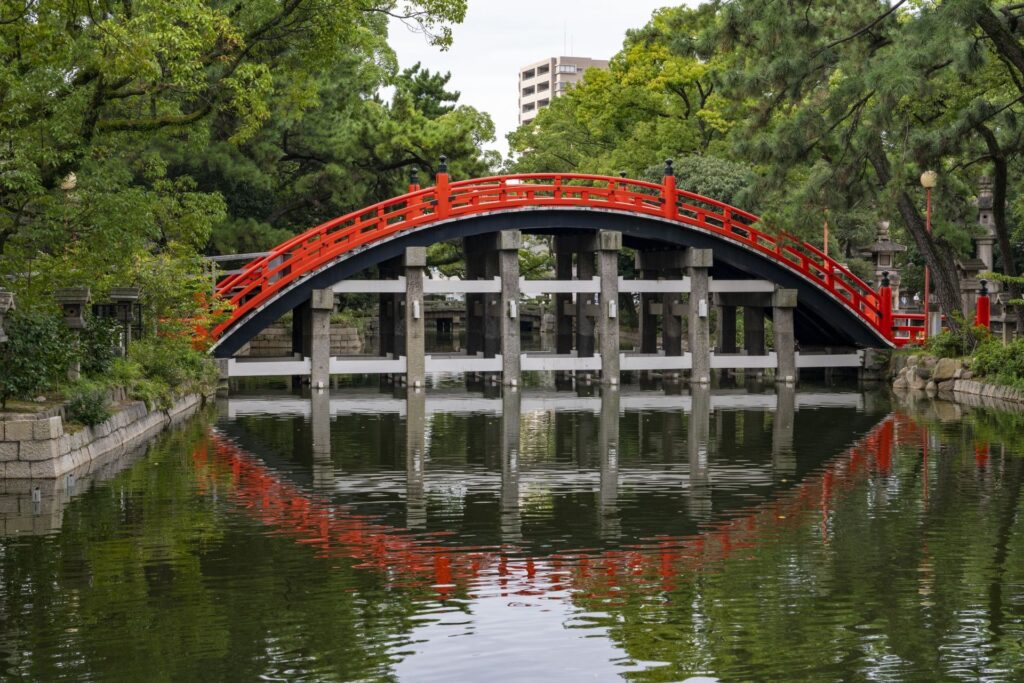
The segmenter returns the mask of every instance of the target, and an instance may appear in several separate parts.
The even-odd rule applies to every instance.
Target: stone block
[[[315,310],[329,310],[333,311],[334,307],[334,292],[330,289],[318,289],[312,291],[311,298],[311,307]]]
[[[33,426],[34,420],[12,420],[5,423],[5,441],[28,441],[33,439]]]
[[[15,460],[18,458],[19,446],[18,442],[0,442],[0,462]]]
[[[20,443],[19,459],[23,461],[40,461],[53,459],[60,455],[58,446],[60,440],[54,439],[26,441]]]
[[[704,249],[688,248],[685,253],[684,262],[684,266],[688,268],[710,268],[713,264],[713,253],[711,249]]]
[[[409,247],[405,249],[404,262],[405,267],[426,267],[426,249],[423,247]]]
[[[955,380],[950,379],[942,381],[936,383],[938,391],[943,392],[951,392],[954,390]]]
[[[797,297],[798,293],[796,289],[792,289],[776,288],[772,297],[772,306],[780,308],[795,308],[797,305]]]
[[[619,251],[622,247],[622,236],[621,232],[615,231],[607,231],[603,230],[598,232],[598,249],[604,251]]]
[[[20,461],[10,461],[8,462],[0,463],[0,469],[3,473],[4,478],[11,479],[27,479],[31,478],[30,462]]]
[[[44,461],[34,461],[29,463],[30,467],[30,476],[34,479],[51,479],[59,475],[57,458]]]
[[[38,440],[45,439],[52,439],[61,437],[64,433],[62,419],[58,416],[42,419],[34,420],[33,431],[33,438]]]
[[[497,248],[500,250],[518,250],[521,246],[521,233],[517,230],[506,230],[498,233],[498,239]]]

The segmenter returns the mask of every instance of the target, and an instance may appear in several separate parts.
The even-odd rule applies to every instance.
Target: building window
[[[548,106],[550,100],[547,98],[544,99],[540,100],[537,103],[538,108],[542,108]]]
[[[527,80],[533,78],[536,72],[532,69],[526,71],[522,72],[521,77],[522,80]]]
[[[522,110],[524,113],[533,111],[535,107],[534,103],[530,103],[522,105]]]
[[[569,84],[565,82],[558,82],[556,85],[556,92],[561,93],[565,92],[568,88]]]
[[[523,96],[529,96],[534,94],[535,90],[534,86],[529,86],[531,87],[523,88],[522,93]]]
[[[561,64],[557,66],[557,73],[564,74],[573,74],[578,73],[579,69],[576,65],[572,64]]]
[[[550,85],[548,81],[544,81],[537,84],[536,89],[539,92],[547,91],[549,89]]]
[[[550,69],[549,65],[546,65],[538,67],[536,71],[538,76],[543,75],[549,73]]]

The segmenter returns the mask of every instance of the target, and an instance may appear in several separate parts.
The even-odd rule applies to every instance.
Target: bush
[[[182,393],[215,385],[218,377],[216,365],[207,355],[191,348],[188,340],[169,337],[142,340],[133,344],[130,350],[130,360],[141,366],[143,374],[147,379],[158,380]]]
[[[9,398],[21,398],[30,399],[52,387],[66,377],[68,366],[72,358],[72,347],[70,335],[61,317],[53,313],[36,310],[17,309],[7,313],[5,327],[9,340],[0,345],[0,407],[5,407]]]
[[[109,418],[112,414],[107,389],[104,385],[92,382],[81,382],[69,391],[66,409],[67,417],[72,421],[89,426],[93,426],[102,422]]]
[[[971,359],[970,364],[971,370],[978,375],[995,381],[999,383],[1024,388],[1024,339],[1018,339],[1011,343],[1005,345],[996,340],[989,339],[979,345]]]
[[[96,376],[103,375],[108,372],[112,364],[120,355],[121,326],[114,319],[95,316],[89,316],[86,321],[86,327],[81,332],[79,353],[82,371],[85,375]]]

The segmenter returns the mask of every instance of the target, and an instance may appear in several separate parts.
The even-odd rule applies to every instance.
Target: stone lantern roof
[[[896,243],[891,240],[889,229],[890,224],[889,221],[879,221],[875,242],[862,249],[863,253],[873,255],[888,253],[897,253],[906,251],[907,247]]]

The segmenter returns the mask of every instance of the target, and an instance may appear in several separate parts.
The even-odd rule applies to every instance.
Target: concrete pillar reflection
[[[519,468],[521,433],[521,394],[507,387],[502,396],[501,477],[500,511],[501,538],[503,543],[518,543],[522,541],[522,526],[520,509]]]
[[[787,478],[796,474],[796,461],[793,445],[795,414],[795,389],[793,384],[777,384],[777,406],[774,414],[772,440],[772,454],[773,470],[777,478]]]
[[[710,425],[711,393],[709,385],[691,384],[691,411],[689,415],[689,421],[687,439],[688,443],[689,495],[688,506],[692,517],[697,520],[708,519],[712,510],[709,454],[710,446]]]
[[[621,523],[618,506],[619,442],[619,391],[614,387],[605,387],[602,393],[599,432],[599,441],[600,475],[598,509],[599,513],[599,529],[602,539],[609,541],[618,540],[621,534]]]
[[[331,435],[330,394],[329,390],[323,390],[313,389],[310,396],[311,414],[313,484],[315,490],[330,491],[334,488],[335,472],[331,454]]]
[[[406,526],[410,529],[422,529],[426,527],[427,516],[426,511],[425,480],[426,434],[425,390],[409,388],[406,403],[406,428],[405,432],[407,481],[406,486]]]

